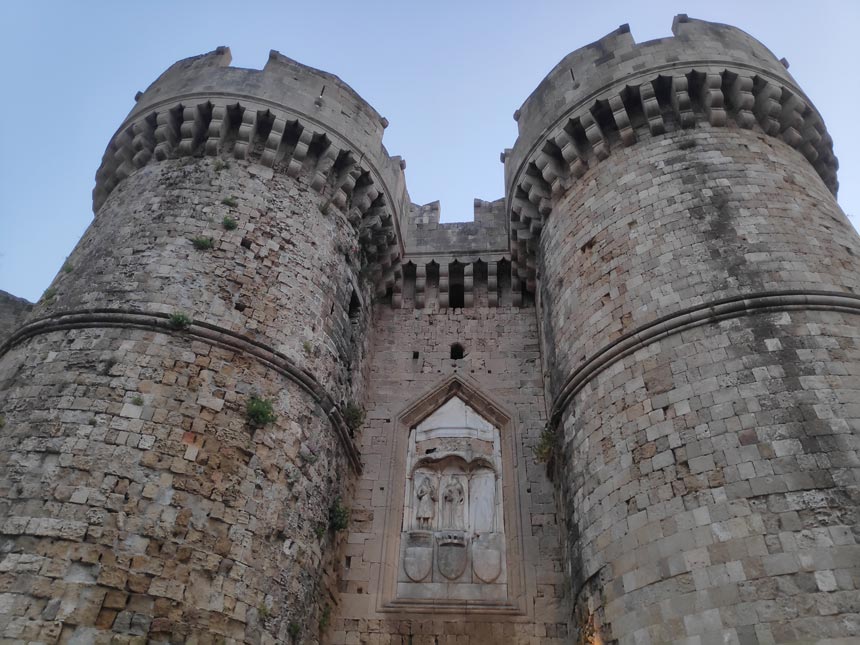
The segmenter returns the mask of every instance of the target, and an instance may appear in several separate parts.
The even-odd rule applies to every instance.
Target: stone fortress
[[[626,25],[561,60],[515,114],[520,136],[504,154],[505,197],[476,203],[474,223],[440,224],[438,204],[411,204],[401,162],[381,145],[387,121],[340,79],[272,52],[263,70],[232,69],[227,48],[175,63],[143,93],[108,145],[93,191],[96,218],[39,304],[3,296],[0,317],[0,637],[4,643],[387,643],[409,645],[588,643],[860,643],[860,457],[860,240],[835,201],[837,163],[821,116],[778,59],[744,31],[679,15],[668,38],[636,44]]]

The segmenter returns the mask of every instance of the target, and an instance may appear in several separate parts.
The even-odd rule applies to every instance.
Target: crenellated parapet
[[[512,274],[504,199],[489,201],[474,199],[473,221],[440,223],[440,203],[436,201],[422,205],[412,204],[409,216],[403,227],[405,248],[402,276],[395,282],[392,304],[395,308],[433,309],[512,306],[523,306],[520,280]]]
[[[400,157],[389,157],[381,142],[386,121],[350,87],[334,75],[301,65],[273,50],[263,70],[230,68],[230,49],[222,46],[212,52],[180,61],[163,73],[144,93],[138,95],[136,105],[110,142],[97,172],[93,197],[96,214],[115,187],[136,170],[151,162],[180,157],[220,156],[247,161],[293,177],[300,176],[323,197],[321,210],[336,208],[343,212],[355,229],[364,258],[364,268],[380,292],[385,292],[400,274],[400,259],[404,251],[399,228],[410,206]]]
[[[807,158],[832,194],[837,192],[837,161],[832,151],[833,143],[818,112],[787,71],[786,65],[755,39],[735,27],[691,19],[683,14],[675,17],[672,28],[674,36],[636,44],[626,24],[599,40],[566,56],[549,74],[515,114],[519,133],[515,146],[503,154],[513,270],[531,293],[536,287],[538,238],[557,198],[589,170],[618,150],[634,145],[637,140],[703,124],[715,127],[754,129],[783,141]]]

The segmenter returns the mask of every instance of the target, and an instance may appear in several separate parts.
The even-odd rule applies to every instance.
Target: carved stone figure
[[[445,488],[442,503],[442,520],[444,528],[455,529],[464,529],[463,508],[465,500],[465,492],[463,487],[458,478],[451,478]]]
[[[429,607],[441,602],[496,605],[506,603],[508,598],[505,526],[503,510],[503,480],[500,430],[460,399],[454,396],[412,429],[409,438],[403,493],[404,513],[401,522],[400,562],[395,591],[397,600]]]
[[[433,526],[433,520],[435,516],[437,497],[436,489],[429,477],[424,476],[416,492],[417,503],[416,512],[416,521],[419,529],[430,530]]]

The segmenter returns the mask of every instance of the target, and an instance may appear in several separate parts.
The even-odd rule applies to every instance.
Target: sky
[[[134,104],[133,98],[174,61],[228,45],[236,67],[262,68],[271,49],[342,78],[391,122],[383,141],[390,154],[407,159],[407,187],[414,203],[441,200],[442,221],[471,220],[473,198],[492,200],[503,196],[503,167],[498,154],[517,138],[513,113],[561,58],[628,22],[637,42],[669,36],[675,14],[731,24],[748,32],[790,63],[790,72],[818,108],[834,140],[840,164],[840,203],[856,227],[860,226],[860,154],[854,121],[860,100],[853,49],[860,20],[860,2],[850,0],[793,1],[756,0],[711,2],[657,0],[488,2],[410,1],[198,2],[149,0],[145,2],[7,0],[3,6],[4,33],[0,46],[4,66],[0,98],[0,289],[35,302],[49,285],[93,217],[91,195],[96,171],[108,141]]]

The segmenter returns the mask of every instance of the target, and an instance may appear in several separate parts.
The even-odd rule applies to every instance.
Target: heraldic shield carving
[[[404,487],[404,513],[401,531],[401,570],[398,576],[397,598],[421,600],[504,601],[507,596],[505,532],[502,493],[502,462],[499,429],[455,395],[410,431]]]
[[[467,558],[466,539],[462,532],[442,532],[436,536],[438,547],[438,567],[443,576],[451,580],[456,580],[463,574],[466,568]]]
[[[473,542],[472,547],[472,555],[473,569],[476,577],[481,581],[487,583],[492,583],[498,578],[502,570],[502,546],[499,542],[501,537],[497,534],[478,536]]]
[[[404,569],[409,579],[415,582],[420,582],[427,578],[431,571],[433,560],[433,546],[431,536],[423,532],[414,532],[409,534],[408,542],[405,549],[404,562]]]

